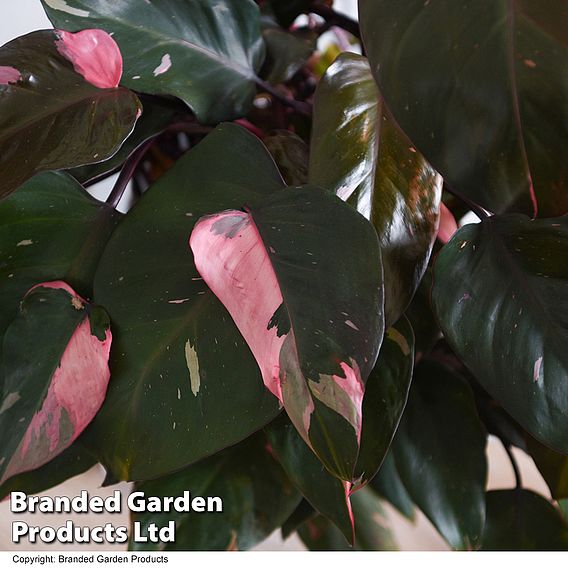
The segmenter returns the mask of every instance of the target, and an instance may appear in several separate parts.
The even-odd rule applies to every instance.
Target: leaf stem
[[[299,101],[290,97],[288,97],[282,93],[277,89],[267,82],[257,77],[255,80],[257,86],[278,100],[285,105],[294,109],[297,113],[310,118],[312,114],[312,108],[310,104],[305,102]]]
[[[445,180],[443,184],[443,189],[467,205],[473,213],[475,213],[482,221],[489,218],[489,214],[480,206],[474,202],[464,195],[452,188]]]
[[[171,124],[163,130],[147,139],[138,146],[129,156],[124,163],[117,180],[106,201],[106,204],[115,209],[120,201],[128,184],[146,153],[159,136],[166,132],[185,132],[195,134],[208,134],[212,129],[211,127],[200,125],[193,122],[187,122],[181,121]],[[100,177],[95,179],[100,182]]]
[[[320,16],[330,24],[341,28],[347,31],[359,39],[361,38],[360,28],[358,22],[342,14],[337,12],[331,8],[320,2],[313,2],[309,9],[311,12]]]
[[[135,172],[142,159],[157,137],[157,135],[148,139],[138,146],[135,151],[131,154],[125,162],[121,170],[118,178],[106,201],[107,205],[115,209],[120,201],[125,191],[128,184]]]

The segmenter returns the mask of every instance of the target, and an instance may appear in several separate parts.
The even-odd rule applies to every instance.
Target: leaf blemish
[[[51,8],[55,10],[63,12],[80,17],[89,17],[90,13],[87,11],[79,9],[69,6],[65,0],[45,0],[45,3]]]
[[[152,74],[156,77],[165,73],[171,68],[172,64],[170,54],[166,53],[162,58],[160,65],[155,68]]]
[[[348,326],[357,331],[359,331],[359,328],[350,320],[346,320],[345,323]]]
[[[191,344],[189,338],[185,345],[185,356],[186,362],[190,377],[191,390],[194,396],[198,396],[197,395],[200,389],[200,382],[199,365],[197,353]]]
[[[8,410],[16,404],[20,398],[19,392],[12,392],[7,395],[3,401],[2,405],[0,408],[0,415],[4,413],[4,412]]]
[[[30,239],[25,239],[17,243],[16,247],[25,246],[29,246],[35,243]]]
[[[542,364],[543,360],[542,356],[536,360],[534,364],[533,377],[534,381],[537,382],[540,377]]]

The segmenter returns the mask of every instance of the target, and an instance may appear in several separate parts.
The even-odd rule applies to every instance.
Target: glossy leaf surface
[[[342,54],[329,68],[318,86],[314,106],[314,120],[310,157],[310,182],[330,190],[351,204],[375,226],[381,242],[385,278],[386,322],[389,326],[397,321],[409,303],[426,269],[438,227],[441,190],[441,178],[416,150],[392,118],[378,91],[365,58],[352,54]]]
[[[113,375],[106,402],[89,433],[89,441],[101,461],[117,479],[144,480],[169,473],[240,441],[272,420],[278,413],[278,403],[264,387],[256,362],[226,310],[207,287],[196,270],[188,245],[189,236],[197,219],[206,214],[254,203],[282,187],[280,176],[269,154],[255,136],[234,125],[223,125],[178,161],[174,167],[149,189],[116,230],[105,251],[95,278],[95,296],[110,314],[116,339],[111,360]]]
[[[361,409],[365,383],[377,357],[384,330],[382,277],[380,251],[375,231],[365,219],[337,198],[322,190],[314,188],[290,188],[273,195],[243,212],[234,210],[203,218],[195,226],[190,241],[198,271],[232,316],[258,362],[266,386],[282,404],[299,433],[331,472],[341,479],[352,482],[361,434]],[[352,294],[353,285],[359,293]]]
[[[92,282],[99,257],[120,215],[88,195],[72,177],[61,173],[43,173],[35,176],[5,200],[0,201],[0,338],[8,325],[17,316],[19,303],[27,291],[38,282],[65,280],[84,297],[92,298]]]
[[[297,432],[287,417],[281,416],[274,422],[264,429],[270,444],[271,450],[282,466],[292,482],[317,511],[332,521],[341,531],[345,539],[352,543],[354,529],[351,518],[351,507],[345,484],[330,474],[316,457]]]
[[[172,512],[156,513],[147,512],[133,514],[133,520],[142,523],[142,535],[146,533],[147,526],[153,522],[160,527],[165,526],[173,519],[176,524],[176,538],[174,543],[153,544],[130,542],[131,550],[247,550],[266,538],[290,516],[299,504],[301,496],[287,478],[280,466],[265,447],[264,435],[257,435],[240,444],[167,477],[138,484],[136,490],[145,492],[146,497],[155,496],[160,498],[182,496],[184,491],[190,491],[191,497],[202,496],[216,496],[222,499],[223,511],[218,513],[206,512],[201,514]]]
[[[507,490],[491,491],[487,493],[487,518],[483,541],[483,550],[517,550],[527,551],[568,550],[568,522],[554,506],[541,496],[528,490]]]
[[[165,101],[157,97],[141,96],[140,99],[143,106],[143,111],[132,133],[125,141],[117,153],[105,161],[72,169],[68,172],[81,183],[94,182],[105,174],[119,169],[130,154],[146,141],[163,131],[166,127],[172,123],[180,112],[180,108],[169,101]],[[180,102],[178,106],[183,106]]]
[[[564,218],[532,221],[520,214],[491,218],[478,225],[469,225],[461,229],[439,254],[435,265],[434,284],[432,299],[436,313],[448,342],[467,365],[485,389],[527,430],[538,439],[561,453],[568,453],[568,301],[568,270],[565,260],[568,249],[568,220]]]
[[[568,148],[564,142],[568,135],[568,85],[564,79],[568,71],[568,43],[564,31],[568,23],[568,10],[563,2],[531,0],[481,0],[474,2],[459,2],[454,0],[394,2],[389,0],[379,0],[371,2],[360,1],[362,35],[375,76],[387,102],[404,131],[452,186],[491,211],[500,212],[512,209],[533,214],[535,207],[541,216],[556,216],[568,212],[567,172]]]
[[[21,302],[18,315],[8,328],[3,341],[3,360],[0,370],[4,379],[2,401],[0,407],[0,478],[2,482],[17,474],[40,467],[69,447],[91,421],[103,402],[110,376],[108,361],[112,339],[108,317],[102,308],[88,305],[65,283],[57,281],[37,285],[28,292]]]
[[[485,454],[486,434],[477,414],[471,389],[464,379],[438,363],[424,362],[417,367],[407,406],[394,441],[394,454],[397,470],[408,492],[417,506],[421,509],[451,546],[458,549],[471,549],[480,546],[485,516],[485,486],[487,471]]]
[[[110,157],[117,151],[133,129],[140,110],[140,103],[133,93],[123,88],[99,88],[88,82],[74,70],[73,65],[57,50],[62,41],[56,30],[34,32],[14,40],[0,48],[0,67],[8,66],[18,71],[17,80],[3,81],[0,77],[0,167],[2,174],[0,197],[8,195],[34,174],[42,171],[66,168],[97,162]]]
[[[405,407],[411,382],[414,364],[414,336],[408,320],[403,317],[397,324],[387,329],[377,362],[367,381],[363,403],[363,424],[361,440],[361,447],[358,458],[355,475],[359,483],[366,483],[375,476],[389,449]]]
[[[255,92],[255,77],[264,57],[264,45],[260,31],[258,6],[251,0],[154,0],[150,2],[102,0],[67,0],[63,3],[58,0],[41,0],[48,15],[56,27],[72,31],[96,27],[111,33],[119,45],[124,59],[124,73],[122,83],[132,89],[151,94],[173,95],[185,101],[195,113],[200,122],[215,122],[240,116],[247,112]]]

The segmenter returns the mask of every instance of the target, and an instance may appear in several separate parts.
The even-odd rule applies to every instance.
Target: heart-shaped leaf
[[[392,118],[374,82],[367,59],[354,54],[346,53],[339,56],[319,83],[314,104],[314,121],[311,144],[309,182],[330,190],[349,203],[374,224],[380,239],[384,265],[386,325],[390,326],[398,320],[410,301],[426,269],[438,228],[442,180],[410,142]]]
[[[99,88],[90,82],[103,73],[92,69],[85,71],[87,80],[74,69],[70,52],[65,48],[74,37],[72,33],[64,37],[59,32],[51,30],[34,32],[14,40],[0,48],[0,166],[2,173],[0,197],[8,195],[29,178],[41,171],[68,168],[101,161],[112,156],[131,132],[142,108],[135,94],[112,83],[97,82],[109,88]],[[17,70],[17,76],[7,77],[1,71],[6,68]],[[94,59],[99,55],[94,48],[88,56]]]
[[[542,216],[556,216],[568,212],[567,172],[568,156],[568,118],[566,114],[568,99],[568,85],[564,79],[568,71],[568,42],[565,30],[568,25],[568,12],[563,2],[540,2],[533,0],[477,0],[473,2],[450,0],[393,2],[389,0],[359,2],[363,40],[376,79],[396,119],[418,148],[450,184],[489,210],[500,212],[513,209],[524,212],[538,210]]]
[[[231,210],[201,219],[194,228],[190,241],[197,269],[209,287],[227,308],[254,355],[261,370],[264,383],[284,407],[297,430],[330,471],[339,478],[351,482],[360,444],[364,385],[375,362],[384,332],[382,274],[381,258],[377,236],[369,222],[338,198],[323,190],[312,188],[289,189],[276,193],[244,211]]]
[[[492,217],[481,223],[463,227],[439,253],[435,266],[432,299],[436,313],[447,340],[487,391],[527,430],[539,440],[562,453],[568,453],[568,305],[568,268],[565,261],[568,250],[568,218],[532,221],[521,215],[509,215],[502,217]]]
[[[485,487],[487,468],[485,453],[486,434],[477,414],[472,392],[466,381],[440,364],[424,361],[417,367],[406,410],[394,441],[394,454],[397,470],[408,492],[416,504],[427,516],[450,545],[459,549],[470,549],[480,546],[485,516]]]
[[[528,551],[568,550],[568,522],[554,506],[541,496],[528,490],[520,489],[492,491],[487,493],[487,517],[483,540],[483,550]]]
[[[69,447],[91,421],[103,402],[110,376],[108,361],[112,337],[107,316],[102,308],[89,305],[64,282],[56,281],[37,285],[28,292],[21,303],[18,315],[6,332],[3,344],[3,359],[0,371],[4,377],[3,394],[0,410],[0,482],[20,473],[40,467]]]
[[[155,523],[158,527],[167,526],[172,519],[176,524],[175,542],[162,544],[130,542],[130,550],[248,550],[266,538],[290,516],[302,498],[287,478],[282,469],[267,449],[265,437],[260,434],[168,477],[137,484],[134,490],[144,492],[146,497],[182,497],[185,491],[189,491],[192,497],[217,497],[222,500],[222,514],[210,513],[148,512],[132,514],[133,521],[141,523],[141,534],[147,534],[148,524]]]
[[[413,372],[414,362],[414,337],[412,329],[407,319],[403,317],[398,323],[387,330],[376,364],[367,381],[363,403],[363,422],[360,449],[355,474],[358,484],[364,484],[374,477],[387,453],[405,408]]]
[[[258,7],[253,0],[155,0],[151,2],[102,0],[42,0],[42,4],[55,27],[72,31],[88,28],[100,28],[112,34],[120,47],[124,60],[123,84],[135,90],[151,94],[174,95],[186,102],[192,109],[200,121],[213,123],[243,115],[247,112],[255,93],[256,72],[264,60],[264,45],[260,30]]]
[[[92,297],[92,283],[97,263],[106,243],[120,216],[111,208],[93,199],[71,176],[60,173],[44,173],[36,175],[6,199],[0,202],[0,337],[2,337],[7,326],[17,316],[19,303],[26,292],[36,283],[63,279],[86,298]]]
[[[314,508],[337,526],[347,541],[353,545],[354,529],[351,506],[349,498],[349,488],[345,483],[330,475],[299,435],[287,417],[282,416],[265,428],[271,449],[290,479]]]
[[[240,127],[226,124],[220,127],[179,160],[162,178],[148,190],[115,231],[105,250],[95,277],[95,297],[108,311],[112,320],[115,345],[112,356],[113,379],[104,405],[88,433],[89,444],[116,479],[144,480],[167,474],[240,441],[275,418],[279,410],[277,402],[265,389],[256,363],[230,316],[204,283],[194,265],[187,242],[196,220],[221,208],[233,208],[255,203],[264,196],[282,188],[282,181],[271,157],[258,139]]]

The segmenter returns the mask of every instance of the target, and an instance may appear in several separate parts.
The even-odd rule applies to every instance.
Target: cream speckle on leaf
[[[155,68],[153,72],[153,74],[155,77],[165,73],[171,68],[172,64],[170,55],[167,52],[162,58],[160,65]]]
[[[73,15],[80,17],[89,17],[90,15],[89,11],[79,9],[68,5],[65,0],[45,0],[45,2],[50,8]]]
[[[191,344],[190,340],[188,339],[185,345],[185,356],[186,362],[190,377],[190,381],[192,393],[196,396],[199,392],[200,388],[200,381],[199,364],[197,352]]]

